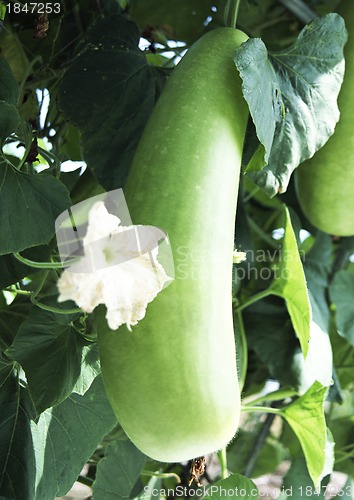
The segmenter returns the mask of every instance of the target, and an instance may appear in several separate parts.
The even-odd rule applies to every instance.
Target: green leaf
[[[228,478],[218,481],[208,488],[206,495],[204,496],[204,500],[221,500],[227,498],[235,497],[236,498],[240,497],[245,498],[258,498],[258,490],[256,486],[253,481],[239,474],[235,474],[228,477]],[[225,490],[230,490],[231,493],[227,496],[225,494]]]
[[[2,294],[0,294],[0,333],[1,345],[4,350],[12,344],[20,325],[26,318],[31,306],[31,304],[26,296],[21,295],[17,295],[15,299],[10,305],[7,305]]]
[[[329,278],[332,265],[333,244],[330,235],[322,232],[318,232],[314,243],[312,247],[306,254],[304,258],[304,269],[309,291],[311,292],[311,302],[313,313],[313,319],[320,327],[324,331],[329,332],[330,316],[330,312],[327,299]]]
[[[168,3],[157,0],[134,0],[131,3],[130,13],[132,17],[137,23],[141,30],[150,31],[150,35],[154,38],[154,32],[161,30],[168,38],[190,42],[194,41],[205,31],[204,21],[215,13],[210,9],[215,3],[215,1],[195,0],[170,0]],[[157,35],[155,33],[155,40]]]
[[[330,298],[336,309],[336,322],[339,334],[343,336],[353,347],[354,345],[354,310],[353,306],[354,300],[354,276],[346,270],[340,270],[335,275],[329,287]]]
[[[1,53],[2,57],[6,60],[10,67],[17,82],[21,82],[27,75],[27,72],[29,68],[29,63],[23,46],[16,35],[11,29],[9,25],[7,25],[6,30],[2,30],[0,39],[1,49]]]
[[[333,13],[321,18],[316,18],[303,29],[294,44],[287,49],[277,53],[269,53],[261,39],[250,39],[236,51],[235,62],[243,80],[243,92],[255,124],[258,137],[265,149],[265,161],[269,164],[260,171],[261,164],[252,167],[256,170],[246,174],[270,196],[286,191],[292,172],[300,163],[314,155],[316,151],[322,147],[333,133],[339,117],[339,112],[336,101],[342,83],[344,72],[344,64],[343,47],[347,39],[343,18]]]
[[[84,396],[73,394],[62,403],[42,414],[37,423],[32,423],[33,446],[35,451],[36,473],[36,494],[33,500],[42,500],[65,495],[69,490],[85,464],[105,435],[110,432],[117,422],[106,396],[101,378],[98,377]]]
[[[19,124],[20,118],[16,107],[11,104],[9,104],[4,101],[0,101],[0,145],[2,146],[4,141],[12,132],[16,131]]]
[[[4,101],[11,105],[16,107],[18,102],[19,95],[19,91],[17,83],[15,78],[8,63],[0,56],[0,79],[1,83],[0,92],[0,101]]]
[[[33,446],[30,429],[30,421],[34,416],[33,407],[27,391],[19,385],[17,375],[13,369],[13,364],[7,364],[5,360],[0,357],[0,445],[0,498],[19,500],[32,500],[34,496],[34,484],[35,478]]]
[[[87,390],[99,372],[98,354],[96,346],[90,348],[85,347],[87,343],[75,330],[74,321],[78,318],[78,314],[74,315],[57,314],[34,307],[29,317],[22,324],[12,346],[6,352],[8,356],[20,363],[25,371],[31,394],[36,408],[39,413],[52,406],[61,402],[71,394],[75,386],[76,391],[82,394]]]
[[[339,377],[340,386],[344,389],[349,386],[351,388],[353,381],[354,351],[353,346],[346,341],[341,335],[338,335],[337,331],[331,331],[331,341],[333,348],[333,361],[337,376]]]
[[[327,388],[322,386],[319,382],[315,382],[309,390],[305,394],[283,409],[282,414],[293,430],[300,442],[304,453],[308,470],[315,487],[318,487],[323,477],[328,474],[326,465],[327,459],[333,457],[333,448],[331,452],[330,446],[326,451],[327,436],[325,419],[323,406]]]
[[[304,457],[300,456],[293,459],[291,466],[285,476],[281,490],[279,500],[303,498],[316,499],[324,499],[326,490],[324,486],[328,483],[328,479],[322,487],[316,490],[309,475]]]
[[[144,54],[138,48],[140,34],[135,24],[120,15],[114,15],[97,22],[78,47],[78,54],[73,63],[65,74],[59,92],[59,104],[67,118],[81,131],[81,144],[84,158],[101,184],[108,190],[122,186],[139,140],[157,97],[157,87],[156,70],[148,64]]]
[[[145,462],[145,457],[129,440],[117,440],[107,448],[105,456],[98,464],[96,478],[93,487],[93,494],[95,499],[104,500],[115,500],[116,498],[129,499],[132,490],[140,474]]]
[[[55,218],[71,205],[69,194],[65,187],[60,180],[44,173],[33,175],[20,172],[4,159],[0,160],[0,201],[1,205],[0,218],[0,255],[20,251],[26,248],[49,243],[55,232]]]
[[[306,358],[309,346],[311,317],[311,309],[304,271],[297,246],[296,238],[293,230],[289,212],[285,206],[285,231],[281,256],[276,275],[278,277],[272,283],[270,289],[271,292],[285,299],[295,332],[299,339],[302,350]]]
[[[243,313],[244,325],[247,333],[247,337],[249,348],[255,351],[258,357],[268,368],[272,377],[279,381],[284,385],[289,385],[295,387],[298,385],[296,374],[292,368],[294,361],[294,357],[298,353],[303,357],[298,344],[290,318],[285,308],[284,303],[275,297],[270,297],[265,300],[259,301],[248,308]]]

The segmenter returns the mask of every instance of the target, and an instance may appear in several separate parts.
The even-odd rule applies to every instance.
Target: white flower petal
[[[146,314],[147,304],[153,300],[162,289],[167,281],[172,280],[167,275],[163,267],[157,260],[158,252],[158,241],[167,236],[161,229],[150,226],[119,226],[120,222],[119,218],[109,214],[103,202],[96,202],[89,212],[89,223],[86,235],[84,239],[84,248],[85,256],[77,263],[65,270],[58,281],[59,295],[58,301],[74,300],[81,309],[89,313],[99,304],[105,304],[107,308],[106,318],[111,329],[116,329],[123,324],[127,324],[128,328],[132,325],[136,325]]]

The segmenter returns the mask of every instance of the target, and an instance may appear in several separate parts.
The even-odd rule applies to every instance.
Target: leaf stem
[[[161,479],[168,478],[172,478],[176,479],[177,483],[181,483],[181,478],[175,473],[169,472],[165,473],[161,472],[154,472],[146,470],[142,470],[141,475],[150,477],[163,478]]]
[[[39,262],[33,261],[22,256],[21,256],[19,252],[17,252],[13,254],[15,258],[25,265],[35,268],[42,269],[62,269],[64,265],[60,262]],[[70,265],[76,262],[77,262],[78,259],[73,259],[71,260],[66,262],[65,265]]]
[[[220,449],[217,453],[220,462],[221,470],[221,477],[222,479],[226,479],[229,475],[229,473],[227,467],[227,462],[226,447],[223,447],[225,448]]]
[[[240,0],[227,0],[227,1],[224,12],[224,22],[226,27],[236,28],[238,13],[240,2]]]
[[[246,463],[247,464],[244,470],[244,474],[247,478],[251,476],[255,468],[259,454],[269,434],[270,429],[275,417],[275,414],[269,414],[261,428],[259,433],[254,443]]]
[[[269,393],[259,397],[253,400],[249,403],[249,405],[256,406],[266,401],[279,401],[284,399],[285,398],[291,398],[297,396],[298,396],[298,392],[293,389],[289,388],[290,389],[280,389]]]
[[[267,297],[273,293],[273,291],[269,288],[267,289],[262,291],[252,296],[247,300],[243,303],[236,307],[236,312],[238,313],[244,309],[248,307],[254,303]]]
[[[57,307],[47,305],[40,302],[36,299],[37,296],[43,287],[44,284],[48,275],[49,271],[45,271],[47,272],[44,272],[43,276],[39,283],[38,287],[36,289],[32,294],[30,298],[32,304],[44,310],[58,314],[63,314],[65,315],[78,313],[82,313],[82,310],[79,308],[67,309],[55,308]]]
[[[257,406],[246,405],[242,406],[241,411],[245,413],[251,412],[264,413],[269,413],[281,415],[282,414],[282,410],[278,408],[269,407],[261,406]]]
[[[248,351],[247,340],[245,331],[244,326],[241,310],[236,310],[239,328],[239,333],[241,342],[242,354],[242,360],[240,378],[239,382],[240,386],[240,392],[242,393],[244,387],[247,374],[248,360]]]
[[[85,476],[79,475],[77,481],[84,485],[89,486],[87,487],[92,487],[94,480],[90,478]]]
[[[343,453],[343,454],[339,451],[338,450],[337,454],[340,453],[343,455],[341,457],[337,459],[336,457],[335,462],[336,466],[337,464],[346,460],[348,460],[348,458],[354,458],[354,451],[352,451],[347,453]]]

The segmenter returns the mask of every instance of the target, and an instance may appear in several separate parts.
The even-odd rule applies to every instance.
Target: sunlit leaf
[[[257,150],[258,162],[253,161],[250,166],[253,171],[249,171],[247,175],[270,196],[286,191],[291,174],[296,167],[322,147],[332,134],[339,117],[337,98],[342,83],[344,72],[344,64],[343,47],[347,39],[343,18],[333,13],[321,18],[316,18],[302,30],[295,43],[285,50],[275,53],[268,53],[262,39],[250,39],[237,50],[235,62],[243,80],[243,92],[250,109],[259,140],[264,146],[264,161]],[[269,164],[262,169],[264,162]]]
[[[286,407],[282,410],[282,414],[293,430],[300,441],[305,457],[308,470],[315,487],[318,487],[323,477],[328,474],[328,464],[333,454],[333,447],[327,446],[327,432],[323,406],[326,393],[328,389],[322,386],[319,382],[315,382],[311,388],[302,396]]]
[[[300,257],[294,232],[292,226],[290,215],[288,210],[285,206],[285,231],[280,261],[277,269],[276,278],[272,283],[270,288],[271,292],[284,298],[291,318],[294,329],[299,339],[304,356],[306,356],[308,351],[308,344],[310,336],[311,312],[311,307],[302,263]]]

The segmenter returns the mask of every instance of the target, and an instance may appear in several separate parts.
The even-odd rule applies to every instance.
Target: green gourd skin
[[[228,444],[238,428],[240,412],[240,396],[237,375],[232,313],[231,291],[235,220],[242,150],[248,114],[248,109],[241,92],[241,81],[232,59],[236,50],[247,38],[246,34],[231,28],[219,28],[208,33],[194,44],[172,74],[153,112],[139,145],[124,191],[133,223],[160,227],[168,233],[175,263],[175,278],[172,284],[161,292],[148,306],[145,318],[129,332],[125,326],[114,332],[109,330],[103,318],[98,328],[99,344],[103,377],[107,393],[119,422],[133,443],[148,456],[163,462],[181,462],[213,452]]]
[[[340,110],[340,119],[331,138],[311,159],[303,163],[296,171],[295,179],[298,197],[302,210],[312,224],[327,233],[340,236],[347,236],[354,235],[354,0],[343,0],[340,5],[337,12],[344,18],[349,37],[344,49],[344,53],[346,62],[344,79],[337,102]]]

